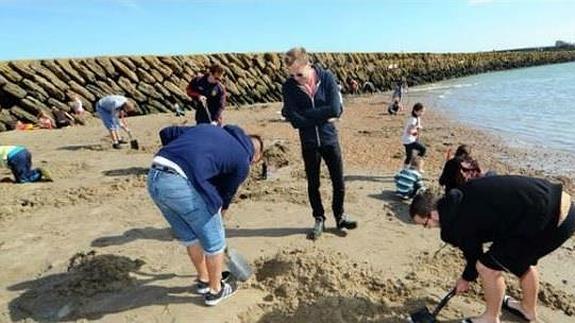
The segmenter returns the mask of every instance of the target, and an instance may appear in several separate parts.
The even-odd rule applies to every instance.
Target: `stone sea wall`
[[[246,104],[271,102],[281,100],[281,85],[287,76],[282,64],[280,53],[253,54],[229,54],[179,56],[133,56],[0,62],[0,131],[11,130],[16,120],[35,124],[37,115],[42,111],[50,113],[52,106],[70,111],[69,102],[74,95],[80,97],[87,111],[93,113],[96,100],[108,94],[122,94],[134,100],[140,114],[174,111],[175,103],[186,109],[190,108],[190,101],[185,92],[186,85],[195,76],[203,72],[213,63],[221,63],[226,70],[225,83],[228,93],[228,104],[240,106]],[[398,78],[405,77],[411,86],[440,80],[485,72],[546,64],[575,61],[575,50],[558,51],[504,52],[465,53],[459,54],[403,53],[318,53],[314,55],[314,60],[335,73],[339,80],[345,80],[349,77],[356,79],[361,84],[366,81],[372,82],[378,90],[388,90]]]

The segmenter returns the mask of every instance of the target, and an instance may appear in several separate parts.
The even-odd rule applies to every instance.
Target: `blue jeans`
[[[23,149],[8,158],[7,163],[13,174],[17,183],[24,183],[35,182],[40,180],[42,176],[38,169],[32,169],[31,155],[29,151],[25,149]]]
[[[199,242],[206,254],[211,255],[223,252],[225,248],[225,235],[221,213],[212,214],[208,211],[207,206],[204,200],[191,183],[185,178],[174,172],[164,170],[156,169],[152,167],[149,172],[148,177],[148,191],[152,199],[160,210],[165,218],[169,223],[175,235],[181,242],[185,246],[189,246]]]

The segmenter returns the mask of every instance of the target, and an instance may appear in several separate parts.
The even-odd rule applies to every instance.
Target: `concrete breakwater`
[[[123,94],[135,102],[140,114],[173,111],[176,104],[188,110],[190,106],[190,100],[184,91],[189,81],[213,63],[221,63],[226,71],[225,83],[228,93],[228,104],[237,105],[281,101],[281,85],[287,76],[279,53],[251,54],[222,54],[182,56],[133,56],[0,62],[0,131],[11,130],[16,121],[35,123],[40,112],[51,114],[51,106],[70,111],[68,103],[74,95],[80,98],[88,112],[94,112],[95,102],[103,96],[110,94]],[[459,53],[455,54],[405,53],[318,53],[313,55],[316,62],[331,69],[343,83],[349,76],[361,83],[371,81],[377,90],[388,90],[398,78],[405,77],[411,86],[451,78],[492,71],[547,64],[575,61],[575,50],[559,50],[555,51]]]

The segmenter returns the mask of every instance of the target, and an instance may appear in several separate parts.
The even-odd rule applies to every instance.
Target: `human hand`
[[[456,289],[456,294],[460,294],[464,293],[468,291],[470,286],[470,282],[462,278],[458,278],[458,279],[456,282],[455,291]]]
[[[205,106],[207,102],[207,100],[206,96],[200,95],[198,98],[201,103]]]

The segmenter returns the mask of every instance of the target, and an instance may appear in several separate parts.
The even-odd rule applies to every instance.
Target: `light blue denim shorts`
[[[164,170],[156,169],[153,165],[149,172],[147,181],[148,191],[152,199],[160,210],[165,218],[169,223],[175,235],[181,242],[185,246],[189,246],[199,242],[206,255],[211,255],[223,252],[225,248],[225,233],[221,213],[211,214],[208,210],[205,201],[190,182],[190,181],[176,173]]]
[[[120,126],[119,120],[116,114],[116,111],[110,111],[106,109],[101,107],[98,105],[96,108],[96,110],[105,127],[109,130],[119,130]]]

